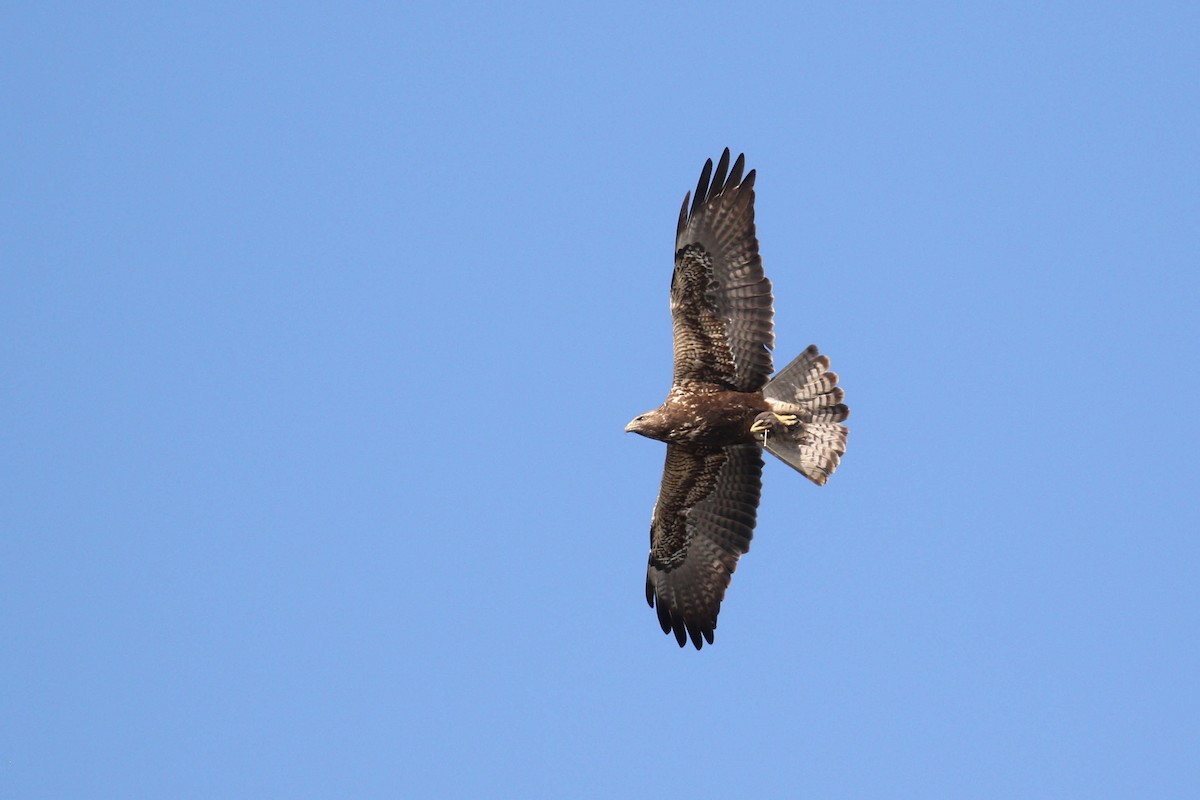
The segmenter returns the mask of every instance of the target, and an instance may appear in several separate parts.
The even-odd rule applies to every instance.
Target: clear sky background
[[[1197,479],[1200,310],[1200,11],[1195,4],[442,4],[369,5],[10,4],[0,15],[0,526],[0,796],[18,798],[466,797],[1191,798],[1200,796],[1200,522]],[[728,145],[757,170],[758,233],[776,295],[777,367],[814,341],[833,359],[852,407],[850,449],[837,475],[821,490],[771,458],[754,546],[735,574],[712,648],[681,650],[661,632],[643,594],[648,524],[665,448],[621,431],[628,419],[660,403],[670,383],[669,283],[677,208],[705,161]]]

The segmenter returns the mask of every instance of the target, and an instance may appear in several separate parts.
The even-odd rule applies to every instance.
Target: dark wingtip
[[[711,182],[711,187],[709,199],[720,194],[724,190],[728,173],[730,154],[729,148],[726,148],[720,158]]]
[[[691,214],[694,216],[707,199],[713,165],[712,159],[708,159],[701,173],[694,196],[691,210]]]
[[[744,168],[745,162],[744,154],[739,154],[730,172],[728,180],[729,186],[743,184],[742,176]]]
[[[687,642],[687,631],[681,619],[674,624],[674,632],[676,640],[681,648],[685,646]]]
[[[669,612],[666,608],[664,603],[658,601],[656,609],[659,623],[664,633],[669,634],[672,630],[672,623]]]
[[[687,225],[689,205],[692,193],[688,192],[685,195],[679,217],[677,228],[677,235],[681,233]]]
[[[677,234],[683,230],[690,218],[696,216],[706,203],[724,193],[727,189],[736,188],[752,189],[756,174],[753,169],[743,178],[745,162],[744,154],[739,154],[734,163],[730,166],[731,151],[727,146],[722,153],[714,170],[712,158],[707,160],[698,181],[694,194],[690,193],[685,197],[677,228]]]
[[[712,626],[696,624],[691,624],[686,627],[696,650],[701,650],[706,640],[711,645],[713,641],[713,630]]]
[[[650,606],[655,609],[660,626],[664,634],[673,635],[679,647],[684,648],[690,640],[696,650],[702,649],[704,643],[713,644],[714,638],[715,620],[705,623],[689,623],[681,615],[672,613],[666,604],[658,597],[652,580],[647,578],[647,600]]]

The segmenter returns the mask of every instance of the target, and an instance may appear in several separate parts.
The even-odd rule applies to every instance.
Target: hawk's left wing
[[[707,161],[693,196],[685,196],[677,229],[675,268],[670,291],[674,334],[674,384],[693,381],[720,385],[733,390],[746,392],[759,391],[772,373],[773,301],[770,281],[764,275],[754,224],[754,170],[742,178],[745,157],[740,154],[730,170],[730,151],[726,148],[713,174],[712,160]]]

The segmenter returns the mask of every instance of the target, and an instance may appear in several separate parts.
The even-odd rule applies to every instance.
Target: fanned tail
[[[842,423],[849,415],[849,408],[842,402],[845,393],[838,385],[838,375],[829,370],[830,360],[820,353],[815,345],[811,345],[771,379],[764,388],[764,396],[776,416],[795,415],[794,424],[787,424],[772,415],[761,415],[770,426],[765,435],[765,449],[818,485],[824,485],[836,469],[846,449],[848,430]]]

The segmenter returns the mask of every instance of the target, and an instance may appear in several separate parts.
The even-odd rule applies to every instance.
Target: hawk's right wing
[[[706,639],[711,645],[720,605],[740,556],[749,550],[760,496],[763,463],[758,445],[735,445],[701,452],[668,443],[662,482],[651,525],[651,541],[646,590],[649,604],[656,609],[663,632],[673,633],[682,648],[689,637],[698,650]]]

